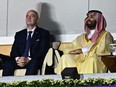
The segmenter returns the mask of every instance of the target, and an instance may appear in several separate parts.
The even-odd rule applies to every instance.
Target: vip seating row
[[[48,66],[52,66],[54,69],[56,67],[58,62],[61,55],[59,54],[62,54],[62,51],[66,46],[67,45],[71,42],[54,42],[53,41],[52,46],[48,51],[43,62],[42,70],[41,71],[41,75],[45,75],[46,65]],[[116,56],[103,56],[102,60],[106,65],[108,67],[108,71],[109,70],[113,72],[116,72],[116,68],[114,67],[116,64]],[[11,50],[12,44],[0,44],[0,53],[7,55],[9,55]],[[24,76],[25,74],[26,69],[17,69],[16,71],[15,69],[15,74],[13,75],[18,76]],[[2,76],[2,68],[0,71],[0,76]],[[40,70],[38,70],[38,74],[40,74]]]

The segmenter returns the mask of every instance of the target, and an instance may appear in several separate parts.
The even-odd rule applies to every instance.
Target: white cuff
[[[16,62],[18,58],[19,58],[21,57],[17,57],[15,58]]]
[[[82,50],[83,54],[87,54],[91,48],[92,46],[93,45],[82,48]]]
[[[30,59],[32,58],[28,57],[29,60],[32,60]]]

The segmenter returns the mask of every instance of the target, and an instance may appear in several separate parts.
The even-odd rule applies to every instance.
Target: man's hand
[[[19,57],[16,62],[17,62],[17,65],[21,67],[24,67],[30,60],[27,58],[23,57]]]
[[[81,54],[82,53],[82,49],[75,49],[77,50],[73,50],[69,52],[69,54],[74,55]]]

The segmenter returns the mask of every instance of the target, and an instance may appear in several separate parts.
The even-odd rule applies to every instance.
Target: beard
[[[96,21],[95,20],[91,21],[92,20],[87,20],[86,23],[87,27],[92,30],[95,29],[96,25]]]

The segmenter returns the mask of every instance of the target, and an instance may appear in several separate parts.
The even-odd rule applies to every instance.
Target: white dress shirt
[[[33,36],[34,31],[36,27],[32,28],[34,29],[31,29],[32,32],[31,37]],[[18,58],[19,58],[21,57],[17,57],[15,58],[16,62]],[[27,32],[28,32],[30,31],[27,27]],[[29,60],[31,60],[30,56],[29,58],[28,56]],[[29,33],[27,33],[27,38],[28,36]],[[30,55],[30,50],[29,52],[29,57]]]

